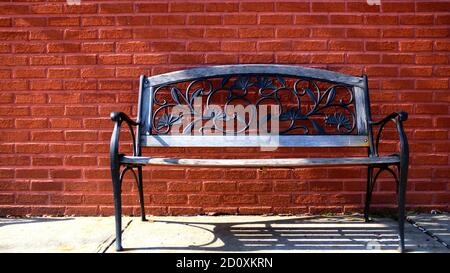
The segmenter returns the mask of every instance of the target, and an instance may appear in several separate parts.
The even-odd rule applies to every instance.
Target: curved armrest
[[[138,123],[132,120],[126,114],[122,112],[112,112],[110,115],[110,116],[113,121],[120,122],[124,121],[128,123],[130,125],[134,125],[134,126],[138,125]]]
[[[110,116],[115,123],[114,129],[111,137],[110,148],[110,154],[111,164],[115,164],[116,167],[119,162],[119,143],[120,129],[122,122],[126,121],[125,122],[128,126],[132,138],[133,146],[133,155],[135,156],[137,155],[136,142],[135,134],[132,126],[136,126],[140,124],[132,120],[125,113],[121,112],[112,112]]]
[[[408,142],[407,137],[404,131],[403,125],[403,121],[406,121],[408,118],[408,114],[405,112],[393,112],[384,118],[378,121],[370,121],[371,125],[379,126],[377,132],[375,140],[374,151],[375,155],[378,156],[378,148],[381,135],[383,129],[386,124],[390,121],[394,122],[396,126],[399,137],[400,143],[400,158],[409,157],[409,153]]]

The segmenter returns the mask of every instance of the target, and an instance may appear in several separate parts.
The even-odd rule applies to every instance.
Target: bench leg
[[[370,220],[369,215],[370,217],[370,208],[372,193],[374,180],[373,182],[373,168],[372,166],[368,166],[367,177],[366,196],[365,201],[364,216],[365,222],[369,222]]]
[[[399,249],[402,254],[405,250],[404,226],[405,218],[406,217],[405,212],[405,199],[407,182],[408,170],[408,164],[401,161],[400,166],[399,174],[398,197],[397,195],[398,201],[398,214],[399,236]]]
[[[139,166],[138,169],[138,182],[137,180],[138,187],[140,204],[141,214],[141,220],[143,221],[147,221],[146,219],[144,202],[143,185],[143,179],[142,166]]]
[[[114,166],[116,167],[111,167],[111,172],[113,191],[114,198],[115,216],[115,227],[116,241],[115,239],[116,250],[119,251],[123,250],[122,245],[122,239],[121,224],[122,226],[121,219],[122,214],[121,211],[121,187],[120,170],[120,166]]]

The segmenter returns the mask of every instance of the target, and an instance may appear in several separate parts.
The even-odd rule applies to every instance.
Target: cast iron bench
[[[110,147],[110,163],[114,197],[116,234],[116,250],[122,250],[121,225],[121,183],[126,172],[131,170],[137,182],[142,220],[145,221],[142,166],[155,165],[233,167],[299,167],[348,166],[352,165],[367,166],[367,185],[364,215],[365,221],[369,221],[369,210],[373,188],[378,177],[384,171],[392,173],[397,185],[399,251],[404,251],[405,194],[407,181],[409,152],[407,139],[402,124],[407,118],[407,112],[395,112],[378,121],[371,120],[367,76],[357,77],[324,70],[296,66],[255,64],[251,65],[230,65],[201,67],[148,77],[140,76],[140,83],[137,122],[121,112],[112,112],[111,117],[115,124]],[[169,147],[251,147],[268,146],[291,147],[358,147],[367,151],[367,156],[338,157],[331,155],[319,158],[225,159],[220,156],[216,159],[176,158],[163,158],[142,155],[141,148],[150,146]],[[391,155],[380,155],[378,151],[382,130],[389,121],[393,121],[399,136],[399,152]],[[130,128],[133,144],[133,155],[119,154],[119,134],[123,121]],[[253,119],[254,113],[264,105],[276,105],[278,110]],[[245,117],[229,113],[230,105],[240,105],[250,108]],[[253,122],[262,127],[266,123],[266,134],[262,134],[253,126]],[[228,128],[222,124],[230,121],[236,123]],[[196,108],[195,102],[200,103],[204,110]]]

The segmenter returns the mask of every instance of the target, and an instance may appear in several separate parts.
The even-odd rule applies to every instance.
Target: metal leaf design
[[[255,85],[261,89],[274,89],[275,87],[272,80],[266,77],[257,77],[257,80]]]
[[[181,104],[180,101],[179,97],[181,96],[181,97],[183,96],[180,91],[180,90],[175,87],[172,87],[171,90],[171,96],[174,101],[178,104]]]
[[[249,77],[239,77],[234,83],[233,87],[237,89],[246,90],[253,85],[255,84],[250,81]]]
[[[328,94],[327,99],[325,103],[327,105],[331,103],[334,99],[336,95],[336,90],[335,86],[333,86],[327,90]]]
[[[169,127],[174,124],[180,120],[182,116],[174,116],[171,114],[167,115],[169,114],[164,113],[159,119],[156,128],[159,130],[165,127]]]
[[[307,117],[301,113],[299,109],[295,108],[288,108],[288,110],[284,112],[281,113],[279,117],[280,121],[295,120],[303,120],[307,119]]]
[[[325,121],[325,123],[334,125],[338,126],[337,127],[338,132],[342,126],[346,129],[349,130],[353,129],[352,128],[352,124],[348,118],[343,114],[338,112],[339,113],[336,113],[326,116]]]

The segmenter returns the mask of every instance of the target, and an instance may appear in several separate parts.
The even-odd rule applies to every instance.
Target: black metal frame
[[[407,137],[403,127],[403,122],[408,119],[408,114],[405,112],[395,112],[378,121],[371,121],[369,122],[371,126],[378,126],[375,141],[371,146],[369,149],[369,156],[379,156],[379,146],[381,135],[386,124],[392,121],[396,127],[399,138],[400,148],[398,155],[400,159],[399,163],[394,165],[397,170],[392,170],[388,164],[384,164],[372,166],[368,165],[367,186],[364,216],[366,222],[370,221],[369,215],[372,193],[377,179],[383,171],[387,171],[392,175],[395,180],[397,187],[398,219],[400,244],[399,242],[400,251],[404,252],[405,248],[404,243],[404,235],[405,207],[409,160],[409,147]],[[374,173],[374,169],[378,169],[378,171]]]
[[[122,122],[126,123],[129,129],[133,143],[133,156],[137,156],[141,155],[141,149],[138,143],[133,130],[133,126],[138,126],[138,123],[132,120],[123,112],[114,112],[110,115],[115,124],[111,138],[110,149],[110,165],[114,198],[115,216],[116,250],[118,251],[122,250],[122,229],[121,231],[122,224],[121,220],[122,212],[121,197],[122,181],[127,171],[131,170],[134,176],[138,188],[140,205],[141,215],[141,220],[146,221],[144,204],[143,183],[142,166],[126,165],[122,172],[120,169],[123,164],[120,163],[119,143],[120,133]],[[138,175],[134,170],[135,167],[138,171]]]
[[[364,220],[370,221],[369,213],[373,189],[380,174],[386,171],[392,174],[397,185],[398,218],[399,232],[399,248],[402,253],[405,249],[404,242],[405,199],[409,160],[409,151],[407,138],[402,123],[407,120],[408,115],[404,112],[395,112],[378,121],[372,121],[370,114],[370,104],[368,95],[367,76],[358,78],[323,70],[286,66],[268,65],[267,69],[262,65],[249,65],[249,67],[240,65],[236,66],[230,66],[194,69],[154,76],[154,82],[160,82],[159,86],[190,80],[202,79],[215,76],[240,75],[236,73],[227,73],[230,69],[244,72],[248,76],[248,71],[258,71],[264,75],[277,77],[281,75],[292,76],[294,72],[309,79],[317,79],[333,83],[340,83],[346,86],[354,84],[355,88],[353,92],[358,88],[363,91],[356,99],[356,109],[363,112],[357,112],[358,134],[368,135],[368,157],[379,157],[378,149],[382,133],[385,125],[392,121],[395,125],[399,136],[400,152],[394,155],[399,157],[398,163],[386,163],[368,164],[367,179],[367,189],[364,213]],[[151,125],[156,123],[152,109],[152,104],[155,90],[155,86],[151,85],[145,76],[141,76],[141,86],[138,110],[138,120],[135,122],[122,112],[111,112],[111,118],[115,123],[110,146],[110,163],[114,197],[116,236],[116,250],[122,250],[121,225],[121,188],[123,178],[127,171],[131,171],[137,183],[139,195],[141,214],[141,220],[146,221],[145,214],[142,175],[142,164],[133,164],[121,162],[122,156],[119,152],[119,139],[121,126],[124,121],[129,129],[133,143],[133,157],[141,157],[141,136],[150,132],[156,128]],[[171,97],[179,99],[180,91],[174,91]],[[320,102],[327,94],[329,98],[331,90],[319,97]],[[378,127],[375,136],[375,141],[372,131],[373,127]],[[189,102],[187,92],[183,100]],[[143,90],[147,91],[147,98],[143,94]],[[305,95],[308,91],[303,92],[296,95]],[[178,79],[179,74],[186,78]],[[351,129],[347,134],[353,131],[354,123]],[[320,75],[316,77],[310,76],[316,74]],[[296,115],[292,115],[293,121]]]

